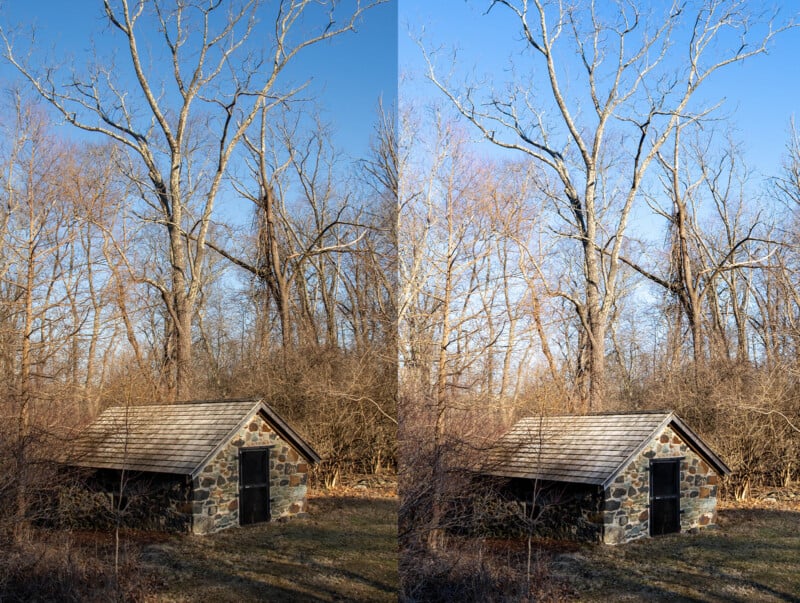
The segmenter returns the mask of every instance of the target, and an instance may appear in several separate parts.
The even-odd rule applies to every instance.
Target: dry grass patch
[[[553,550],[565,550],[561,543],[537,542],[529,557],[526,540],[521,539],[477,538],[460,538],[448,537],[437,551],[421,549],[410,554],[404,551],[403,566],[403,592],[400,600],[409,603],[441,603],[481,601],[487,603],[547,603],[567,600],[570,593],[563,581],[551,579],[549,563]]]
[[[800,511],[791,505],[783,507],[775,504],[757,507],[749,505],[728,505],[719,511],[719,528],[693,535],[681,534],[641,540],[617,547],[599,546],[583,546],[576,552],[556,556],[553,565],[554,574],[569,583],[578,601],[610,600],[617,601],[694,601],[713,602],[800,601]]]
[[[397,499],[390,493],[357,489],[354,495],[345,488],[311,494],[309,518],[251,526],[202,537],[176,537],[146,546],[142,553],[142,567],[153,575],[151,601],[191,601],[202,600],[225,601],[394,601],[397,597]]]
[[[362,483],[329,491],[311,491],[308,518],[250,526],[203,537],[127,530],[122,532],[118,572],[115,568],[114,533],[90,531],[32,533],[28,543],[4,547],[0,555],[0,601],[154,601],[279,601],[283,602],[346,601],[396,601],[398,589],[397,502],[396,485],[390,482],[373,485],[371,479],[365,488]]]
[[[39,601],[78,602],[137,601],[144,599],[148,587],[147,580],[139,573],[138,545],[129,542],[120,548],[118,562],[115,567],[115,550],[113,537],[107,534],[78,532],[68,533],[35,531],[30,533],[28,539],[21,543],[3,543],[0,548],[0,599],[3,603]]]

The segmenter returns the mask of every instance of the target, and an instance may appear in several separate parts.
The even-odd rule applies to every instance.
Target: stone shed
[[[303,514],[306,510],[307,475],[311,466],[321,458],[279,415],[260,399],[219,400],[158,405],[109,407],[77,439],[67,458],[67,464],[88,469],[91,483],[102,486],[94,490],[105,495],[130,519],[129,524],[206,534],[230,527]]]
[[[506,490],[522,504],[533,505],[537,519],[543,524],[561,526],[559,535],[614,544],[644,537],[704,528],[715,524],[717,495],[720,478],[730,473],[730,469],[678,416],[668,411],[604,413],[575,416],[530,417],[521,420],[490,449],[482,466],[482,473],[504,479]]]

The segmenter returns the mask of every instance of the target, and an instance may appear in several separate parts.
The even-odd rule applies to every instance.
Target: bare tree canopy
[[[766,114],[773,105],[746,89],[754,71],[771,71],[776,91],[798,42],[793,21],[749,2],[694,1],[674,3],[497,0],[439,9],[415,2],[419,53],[400,107],[399,335],[400,369],[401,546],[407,550],[401,572],[405,592],[412,598],[446,590],[470,598],[535,598],[545,591],[529,574],[491,582],[508,563],[499,555],[484,566],[485,538],[497,535],[487,518],[498,505],[506,525],[516,510],[525,509],[529,527],[546,514],[547,497],[537,495],[535,478],[490,483],[475,474],[492,443],[520,417],[675,408],[736,468],[719,486],[725,497],[746,497],[757,488],[796,488],[800,381],[798,368],[797,139],[792,127],[779,132],[787,144],[783,167],[760,156],[775,137],[756,148],[748,137],[763,124],[746,120],[730,106],[747,98]],[[532,498],[523,500],[515,487],[524,484]],[[475,583],[477,556],[486,573]],[[780,105],[787,124],[791,102]],[[786,53],[773,62],[772,48]]]
[[[118,52],[91,58],[85,65],[69,66],[41,65],[34,53],[22,53],[12,33],[4,28],[5,56],[40,94],[67,122],[84,131],[100,133],[130,151],[129,174],[148,210],[141,217],[160,226],[166,254],[162,276],[138,273],[136,277],[158,291],[168,315],[172,341],[168,359],[173,380],[170,387],[174,398],[189,397],[192,350],[192,324],[206,266],[206,245],[215,205],[232,157],[256,117],[290,101],[303,85],[285,87],[278,77],[303,49],[353,30],[365,10],[385,0],[341,6],[333,1],[327,8],[309,0],[264,3],[253,0],[232,3],[212,2],[138,2],[103,0],[105,22],[116,41]]]
[[[492,81],[461,80],[442,71],[440,57],[420,42],[427,61],[429,79],[448,98],[456,110],[496,146],[524,153],[549,170],[559,185],[547,193],[562,224],[559,230],[577,246],[579,267],[575,287],[563,282],[558,293],[572,305],[579,319],[583,341],[579,373],[587,377],[579,384],[586,409],[604,408],[607,331],[620,288],[620,257],[629,220],[650,165],[679,125],[704,119],[714,108],[693,102],[702,84],[718,70],[765,52],[774,36],[789,25],[777,25],[771,15],[754,15],[747,2],[706,1],[642,6],[631,2],[565,4],[523,0],[495,0],[487,5],[487,13],[501,12],[512,28],[507,35],[518,36],[524,51],[512,58],[511,78],[494,86]]]
[[[5,116],[0,137],[0,358],[4,393],[0,397],[0,490],[11,503],[0,514],[0,542],[24,546],[50,510],[45,502],[64,484],[53,453],[69,446],[77,430],[109,405],[193,398],[264,397],[302,430],[325,458],[312,477],[318,484],[333,484],[343,475],[392,471],[396,464],[396,373],[393,280],[396,172],[392,162],[391,110],[368,116],[345,136],[334,131],[349,120],[333,111],[345,93],[320,91],[319,80],[343,77],[312,62],[320,55],[351,56],[354,47],[377,47],[374,37],[349,35],[362,27],[393,27],[392,10],[370,10],[391,0],[186,1],[109,0],[93,4],[96,20],[85,16],[92,6],[63,6],[62,19],[78,21],[97,38],[64,37],[55,57],[47,53],[35,31],[6,27],[16,14],[37,18],[37,8],[16,8],[0,18],[5,66],[14,92],[0,97]],[[352,106],[377,105],[385,80],[345,90]],[[395,66],[392,52],[371,61],[364,73]],[[122,479],[114,503],[121,514],[127,485]],[[371,125],[376,125],[373,151],[366,150]]]

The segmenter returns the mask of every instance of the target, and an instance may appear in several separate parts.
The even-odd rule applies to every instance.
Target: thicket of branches
[[[673,177],[655,180],[648,198],[655,228],[647,239],[628,236],[621,257],[622,286],[615,297],[604,349],[609,381],[600,410],[675,409],[725,451],[754,424],[769,423],[782,437],[763,437],[764,445],[784,445],[798,435],[797,268],[800,246],[795,234],[798,215],[796,174],[800,161],[793,131],[786,149],[786,164],[761,186],[744,171],[737,147],[724,146],[715,152],[683,146],[681,185],[692,187],[686,205],[677,209],[670,192],[659,189]],[[526,413],[581,412],[582,325],[563,289],[573,282],[571,247],[558,231],[555,214],[547,207],[549,182],[533,163],[487,159],[471,148],[464,127],[450,121],[439,122],[436,157],[421,171],[412,166],[405,173],[417,204],[404,206],[400,244],[402,265],[400,330],[401,392],[415,412],[427,408],[428,417],[421,421],[429,437],[489,438]],[[759,478],[776,484],[796,474],[797,458],[790,454],[777,463],[765,462]],[[736,479],[748,480],[751,476],[737,470]],[[480,427],[465,418],[480,418]],[[748,202],[756,193],[759,204]]]

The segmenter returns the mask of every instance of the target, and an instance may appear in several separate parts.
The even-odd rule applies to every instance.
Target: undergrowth
[[[138,571],[137,556],[134,548],[123,547],[116,568],[113,544],[110,538],[94,537],[87,541],[68,533],[45,533],[37,532],[30,535],[25,541],[18,543],[5,543],[0,561],[0,602],[54,601],[64,602],[125,601],[143,600],[147,590],[147,579]]]

